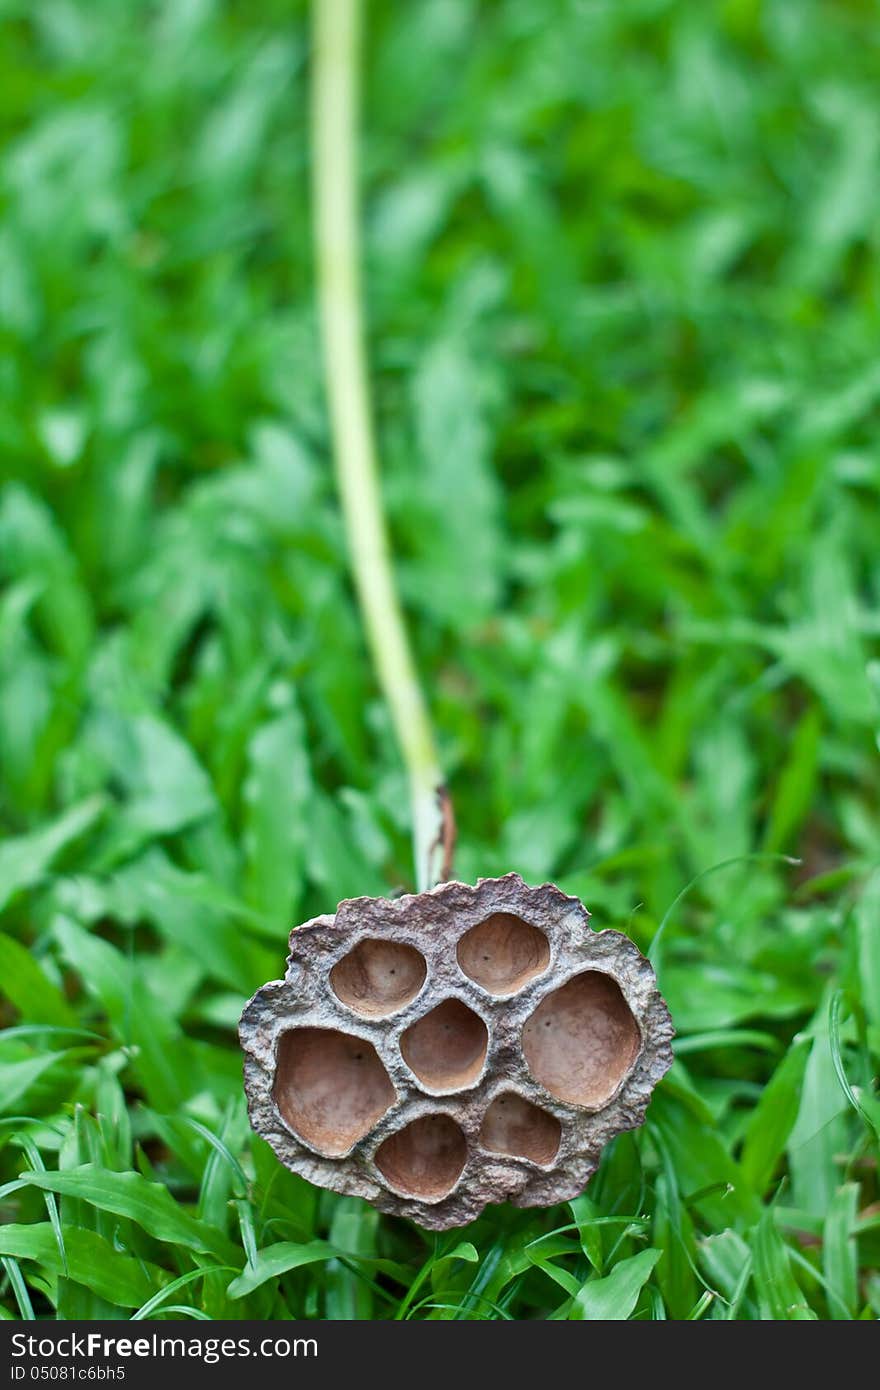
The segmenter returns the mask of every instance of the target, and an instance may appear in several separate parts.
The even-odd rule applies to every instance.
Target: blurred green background
[[[307,6],[291,0],[2,0],[0,228],[0,823],[0,1017],[0,1237],[5,1315],[368,1318],[876,1317],[880,1312],[876,1070],[880,1043],[880,615],[877,5],[869,0],[522,0],[368,3],[362,160],[370,352],[387,503],[407,610],[459,818],[458,878],[518,871],[531,883],[553,879],[646,949],[672,902],[656,964],[679,1031],[678,1059],[639,1133],[616,1141],[583,1199],[546,1213],[492,1207],[471,1229],[439,1238],[312,1188],[283,1169],[246,1125],[235,1024],[246,996],[282,971],[288,927],[348,896],[412,886],[405,782],[352,598],[328,452],[310,252]]]

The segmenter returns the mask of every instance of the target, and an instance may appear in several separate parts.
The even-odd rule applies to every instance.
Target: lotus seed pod
[[[245,1008],[240,1025],[250,1122],[286,1165],[320,1187],[365,1198],[385,1212],[408,1217],[426,1228],[444,1229],[473,1220],[489,1202],[547,1206],[581,1193],[610,1138],[641,1123],[653,1088],[671,1065],[673,1026],[650,965],[630,939],[618,931],[593,932],[585,906],[552,885],[529,888],[516,873],[470,885],[454,882],[394,900],[361,897],[340,903],[335,914],[316,918],[292,931],[286,978],[263,986]]]

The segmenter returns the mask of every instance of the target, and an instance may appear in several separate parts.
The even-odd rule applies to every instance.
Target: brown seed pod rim
[[[546,1205],[578,1194],[596,1167],[601,1148],[614,1134],[641,1124],[653,1087],[671,1064],[673,1027],[650,966],[629,938],[613,929],[594,932],[584,905],[551,883],[529,888],[517,873],[468,885],[455,881],[395,899],[355,898],[341,901],[335,914],[320,916],[292,930],[286,977],[262,987],[245,1008],[240,1025],[250,1120],[284,1162],[320,1185],[368,1198],[380,1209],[409,1217],[438,1230],[473,1219],[487,1202],[509,1200],[520,1205]],[[277,1039],[286,1029],[303,1026],[331,1027],[373,1043],[399,1096],[373,1129],[350,1146],[347,1165],[317,1153],[284,1123],[272,1098]],[[612,1095],[593,1108],[560,1100],[534,1080],[520,1057],[522,1025],[544,998],[589,969],[609,975],[617,984],[638,1026],[642,1042],[637,1055]],[[490,1048],[479,1079],[467,1089],[447,1095],[424,1089],[399,1056],[399,1037],[418,1018],[452,995],[474,1011],[490,1026]],[[427,961],[429,985],[390,1019],[358,1016],[333,994],[328,985],[330,969],[362,940],[385,932],[421,951]],[[447,1113],[463,1128],[469,1157],[454,1186],[440,1197],[410,1197],[392,1189],[374,1163],[382,1142],[419,1115]],[[545,930],[552,950],[549,966],[512,996],[490,994],[462,972],[457,961],[457,940],[488,916],[508,911]],[[564,1134],[554,1163],[544,1166],[527,1157],[487,1150],[479,1143],[481,1123],[492,1100],[506,1089],[561,1120]]]

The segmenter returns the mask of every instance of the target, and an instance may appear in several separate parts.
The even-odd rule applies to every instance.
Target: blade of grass
[[[22,1318],[28,1321],[34,1321],[35,1315],[26,1286],[19,1265],[14,1258],[3,1256],[0,1260],[9,1280]]]
[[[654,1249],[646,1249],[633,1256],[618,1262],[606,1277],[592,1279],[586,1283],[575,1297],[569,1318],[581,1320],[627,1320],[631,1317],[641,1292],[661,1256],[661,1251]]]
[[[125,1254],[113,1243],[96,1232],[68,1227],[65,1233],[64,1268],[50,1222],[26,1225],[8,1224],[0,1228],[0,1250],[10,1257],[32,1261],[55,1279],[67,1279],[97,1295],[111,1308],[137,1307],[156,1292],[166,1276],[164,1271],[140,1258]]]
[[[173,1280],[146,1302],[131,1315],[131,1321],[148,1319],[156,1311],[161,1308],[163,1312],[170,1311],[163,1306],[166,1300],[179,1289],[201,1278],[205,1278],[206,1273],[216,1274],[228,1272],[235,1272],[235,1266],[222,1265],[211,1265],[209,1271],[203,1268],[192,1270]]]
[[[854,1319],[857,1314],[858,1286],[858,1256],[855,1230],[858,1214],[859,1185],[855,1183],[846,1183],[837,1192],[831,1202],[824,1226],[823,1239],[823,1270],[829,1295],[829,1310],[834,1320]]]
[[[727,868],[746,863],[784,863],[791,866],[798,866],[801,861],[788,855],[776,853],[756,852],[734,856],[711,865],[692,877],[676,895],[665,912],[652,939],[647,954],[648,958],[659,972],[661,959],[660,948],[669,923],[676,908],[697,884],[706,878]]]
[[[55,1194],[46,1190],[43,1195],[50,1221],[57,1245],[61,1261],[61,1271],[64,1276],[68,1275],[68,1269],[63,1230]],[[15,1141],[26,1153],[31,1169],[36,1172],[46,1172],[46,1167],[38,1148],[30,1136],[22,1134],[15,1137]]]
[[[841,1014],[844,1000],[843,991],[837,990],[831,998],[829,1008],[829,1043],[833,1067],[841,1089],[851,1107],[869,1127],[880,1140],[880,1130],[872,1114],[862,1103],[849,1081],[844,1065],[841,1047]]]
[[[741,1171],[752,1189],[759,1195],[763,1195],[772,1178],[797,1118],[804,1075],[809,1054],[809,1042],[805,1039],[798,1039],[774,1073],[749,1119],[740,1161]]]
[[[31,1173],[0,1188],[0,1199],[30,1185],[65,1195],[78,1197],[100,1209],[133,1220],[157,1240],[180,1245],[197,1252],[225,1255],[234,1247],[216,1228],[195,1219],[176,1203],[165,1187],[148,1181],[135,1172],[115,1173],[90,1163],[67,1171]]]
[[[763,1213],[755,1234],[753,1276],[758,1294],[766,1305],[771,1320],[815,1320],[816,1315],[809,1307],[791,1271],[788,1251],[775,1226],[772,1208],[766,1207]]]

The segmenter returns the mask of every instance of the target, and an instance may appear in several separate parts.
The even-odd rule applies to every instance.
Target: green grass
[[[876,7],[867,0],[558,0],[370,2],[364,156],[370,332],[379,437],[402,588],[457,808],[460,878],[518,870],[531,882],[553,879],[647,949],[665,917],[654,959],[678,1028],[677,1059],[640,1132],[615,1141],[583,1198],[547,1212],[491,1207],[472,1227],[439,1238],[308,1185],[282,1168],[246,1124],[235,1023],[246,996],[282,971],[288,927],[352,894],[383,894],[412,882],[404,776],[364,650],[333,491],[317,348],[308,204],[306,7],[298,2],[5,0],[0,101],[7,146],[0,177],[0,437],[7,479],[0,494],[0,984],[0,1251],[6,1316],[364,1318],[876,1318],[880,1313],[877,1060],[880,1055],[880,402]]]

